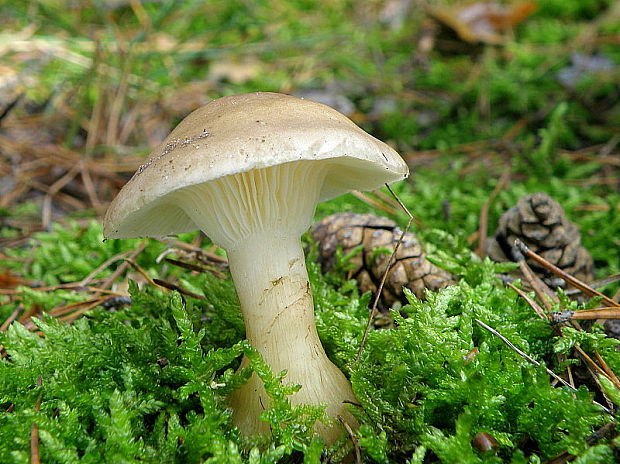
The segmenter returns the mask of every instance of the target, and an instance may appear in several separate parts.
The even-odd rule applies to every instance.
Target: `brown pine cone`
[[[347,277],[357,279],[361,292],[370,291],[374,293],[380,284],[391,254],[402,233],[395,223],[389,219],[368,214],[340,213],[326,217],[312,227],[312,235],[319,245],[319,258],[324,271],[332,269],[335,263],[337,248],[341,247],[345,255],[355,248],[363,244],[362,250],[349,261],[354,266]],[[396,301],[406,301],[402,289],[404,285],[408,288],[419,298],[424,299],[424,289],[436,291],[454,283],[453,278],[449,273],[437,267],[427,260],[420,244],[414,234],[407,232],[404,237],[395,257],[396,261],[390,269],[382,294],[382,299],[385,306],[390,307]],[[384,248],[387,252],[376,252]]]
[[[506,261],[516,261],[519,252],[513,247],[516,239],[520,240],[532,250],[566,272],[583,281],[588,282],[593,280],[593,261],[589,253],[581,244],[581,238],[576,225],[568,221],[561,206],[545,193],[535,193],[520,198],[517,204],[502,215],[494,237],[487,240],[486,247],[487,255],[492,259],[499,262]],[[533,261],[528,259],[527,263],[542,279],[550,288],[564,287],[564,282]]]

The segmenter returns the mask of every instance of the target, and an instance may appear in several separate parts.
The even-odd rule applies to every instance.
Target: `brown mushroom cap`
[[[283,94],[258,92],[230,96],[216,99],[187,116],[151,154],[113,201],[104,217],[104,236],[108,238],[128,238],[140,236],[162,236],[190,231],[198,228],[185,212],[169,198],[170,194],[181,189],[208,182],[226,176],[303,160],[317,162],[331,160],[319,198],[323,201],[355,189],[368,190],[379,188],[384,184],[405,178],[408,174],[407,165],[392,148],[366,133],[346,117],[329,106]]]

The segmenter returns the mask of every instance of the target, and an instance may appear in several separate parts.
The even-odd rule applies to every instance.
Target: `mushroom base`
[[[289,383],[301,384],[302,388],[290,397],[291,404],[295,406],[301,404],[326,405],[325,414],[334,420],[330,423],[317,422],[314,427],[314,431],[323,438],[329,446],[343,436],[343,429],[338,419],[348,424],[352,429],[356,429],[358,425],[357,421],[344,405],[356,401],[349,382],[342,373],[329,359],[325,358],[324,362],[316,362],[321,366],[315,366],[314,379],[311,384],[294,368],[294,364],[290,365],[286,376],[284,380]],[[230,403],[233,409],[233,422],[245,436],[271,434],[269,423],[260,420],[260,414],[270,407],[270,399],[263,387],[263,382],[253,373],[248,382],[230,395]],[[241,368],[248,366],[247,358],[243,358]]]
[[[332,443],[342,435],[342,428],[337,419],[341,419],[355,429],[357,422],[345,406],[347,402],[356,402],[349,382],[342,372],[328,359],[319,339],[315,324],[313,302],[300,238],[281,236],[273,231],[258,234],[228,254],[231,273],[235,282],[245,282],[236,286],[246,326],[246,335],[250,344],[259,351],[274,373],[286,370],[285,382],[301,385],[301,389],[289,397],[292,404],[326,405],[326,414],[335,420],[330,424],[317,423],[314,430],[328,442]],[[233,410],[233,421],[245,435],[270,434],[269,425],[258,417],[270,404],[270,399],[265,391],[261,380],[254,373],[246,384],[232,394],[230,399]],[[248,362],[244,359],[241,367],[247,366]]]

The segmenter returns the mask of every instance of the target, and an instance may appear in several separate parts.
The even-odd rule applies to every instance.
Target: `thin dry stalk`
[[[65,322],[70,323],[74,321],[80,317],[85,313],[90,310],[105,303],[106,301],[110,300],[116,297],[113,295],[107,295],[109,296],[102,297],[94,300],[89,304],[69,314],[64,315],[59,318]]]
[[[93,278],[105,269],[115,262],[123,259],[127,257],[131,252],[131,250],[127,250],[116,255],[110,258],[105,261],[83,279],[76,284],[79,286],[85,286],[92,281]]]
[[[197,257],[200,256],[204,257],[204,261],[210,261],[221,264],[227,264],[227,259],[214,253],[208,252],[197,246],[174,239],[154,239],[169,246],[173,248],[176,248],[194,253],[195,253]]]
[[[197,294],[185,289],[179,285],[159,279],[153,279],[154,284],[160,287],[167,288],[165,289],[177,291],[182,294],[194,298],[203,300],[207,298],[202,295]]]
[[[66,283],[53,286],[43,287],[29,287],[35,290],[40,292],[49,291],[54,291],[62,289],[78,289],[84,286],[81,282],[73,282],[71,283]],[[17,289],[0,289],[0,294],[4,294],[15,295],[21,293],[21,291]],[[91,282],[97,283],[98,282],[103,281],[103,279],[92,280]],[[91,289],[95,287],[86,287],[86,289]],[[101,289],[97,288],[96,291],[101,291]]]
[[[404,210],[409,217],[408,221],[400,236],[388,261],[379,286],[376,292],[373,303],[369,312],[368,318],[356,357],[356,362],[359,362],[372,324],[373,319],[377,311],[378,303],[389,272],[394,263],[396,254],[402,243],[405,235],[408,231],[414,219],[412,214],[390,187],[386,184],[388,190],[398,203],[400,207]]]
[[[589,286],[593,288],[598,288],[603,287],[616,282],[620,281],[620,273],[614,274],[594,281],[589,283]],[[574,295],[580,293],[580,290],[574,288],[565,291],[565,295]],[[615,300],[617,298],[611,298]]]
[[[90,202],[92,206],[95,210],[100,217],[105,212],[105,208],[99,199],[87,163],[81,162],[81,177]]]
[[[128,258],[124,260],[135,270],[141,274],[147,282],[149,284],[153,286],[158,286],[155,282],[146,271],[133,260],[133,259]]]
[[[76,177],[80,170],[80,164],[76,163],[69,171],[50,186],[47,194],[44,199],[42,209],[42,224],[45,229],[49,227],[51,223],[52,205],[53,197],[64,187]]]
[[[559,303],[558,297],[549,288],[531,269],[524,259],[518,261],[520,270],[530,285],[534,290],[539,299],[541,300],[546,309],[548,314],[553,310],[553,303]]]
[[[541,319],[549,321],[553,321],[553,315],[545,312],[545,311],[534,299],[530,298],[528,294],[510,283],[506,284],[511,288],[520,296],[527,302],[534,311]],[[566,369],[566,370],[570,385],[574,386],[573,376],[570,364]],[[562,354],[558,354],[558,360],[561,362],[565,361],[566,356]],[[557,335],[563,336],[562,332],[556,326],[554,330]]]
[[[19,317],[18,321],[23,324],[27,323],[27,322],[41,313],[43,309],[37,304],[34,304],[33,306],[26,311]]]
[[[376,199],[362,192],[358,191],[351,191],[352,195],[369,205],[381,210],[394,217],[397,213],[396,209],[390,205]]]
[[[102,289],[108,289],[113,283],[116,279],[126,271],[129,266],[127,259],[133,260],[146,248],[147,244],[146,242],[142,242],[137,249],[132,252],[126,260],[105,280],[101,286]]]
[[[515,244],[525,256],[530,258],[559,277],[567,283],[580,290],[585,294],[592,297],[600,297],[608,306],[615,307],[620,307],[620,304],[589,286],[578,279],[563,271],[563,270],[552,264],[531,250],[521,241],[517,240]]]
[[[16,308],[12,313],[4,322],[0,327],[0,332],[2,332],[6,331],[12,322],[16,320],[23,308]]]
[[[481,209],[480,215],[478,237],[478,247],[477,254],[483,259],[486,255],[485,244],[488,232],[488,217],[489,209],[496,197],[506,186],[510,179],[511,170],[510,165],[506,165],[498,182]]]
[[[617,387],[615,388],[620,388],[620,383],[618,383],[618,379],[615,375],[611,375],[604,369],[595,362],[579,345],[575,344],[574,347],[575,349],[586,363],[598,373],[604,376],[610,380]],[[596,357],[600,358],[600,354]]]
[[[39,439],[39,431],[37,423],[33,422],[31,429],[31,464],[40,464]],[[40,394],[35,404],[34,410],[39,413],[42,400],[42,394]],[[36,383],[37,387],[41,387],[42,383],[42,377],[38,375]]]
[[[496,330],[486,324],[478,319],[474,319],[476,323],[489,332],[498,338],[511,349],[517,353],[522,357],[535,366],[539,367],[543,367],[549,375],[555,379],[555,380],[573,391],[577,391],[576,388],[571,385],[566,381],[551,370],[544,366],[539,362],[529,355],[517,347],[505,337]]]
[[[359,445],[359,441],[356,435],[353,431],[349,424],[338,414],[337,418],[341,424],[342,424],[346,431],[348,436],[352,443],[354,448],[355,458],[355,464],[361,464],[362,462],[361,450]]]
[[[551,320],[551,316],[546,313],[540,305],[525,292],[515,286],[511,282],[506,284],[512,289],[527,302],[537,315],[542,319]]]
[[[610,319],[620,319],[620,307],[603,307],[600,308],[589,310],[572,311],[556,313],[554,315],[556,322],[563,322],[566,320],[587,320]]]
[[[170,258],[165,258],[165,261],[173,265],[186,269],[193,271],[200,272],[200,273],[209,272],[221,279],[226,279],[227,275],[214,268],[210,267],[205,267]]]

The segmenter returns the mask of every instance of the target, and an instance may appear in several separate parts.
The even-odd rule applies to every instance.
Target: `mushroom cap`
[[[323,104],[279,93],[257,92],[217,98],[188,115],[152,153],[123,188],[108,208],[104,220],[104,237],[109,238],[128,238],[140,236],[160,236],[187,232],[198,228],[179,206],[166,200],[166,196],[177,190],[239,173],[305,160],[320,162],[327,160],[331,161],[320,195],[321,202],[353,190],[371,190],[408,176],[408,166],[394,149],[368,134],[339,112]]]

